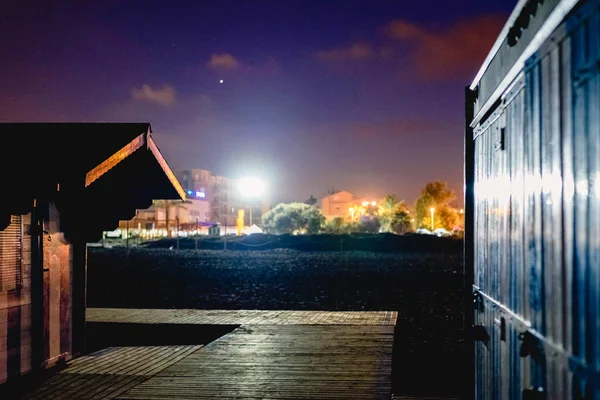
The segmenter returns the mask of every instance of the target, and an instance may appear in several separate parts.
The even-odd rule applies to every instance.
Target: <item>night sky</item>
[[[361,195],[380,196],[392,192],[412,203],[426,182],[437,179],[446,181],[462,195],[462,168],[464,89],[472,80],[517,0],[476,0],[362,1],[352,0],[204,1],[61,1],[59,6],[53,1],[4,0],[0,14],[0,122],[106,121],[151,122],[158,144],[172,168],[201,168],[232,177],[251,175],[267,178],[273,185],[273,201],[303,201],[312,194],[319,197],[331,189],[345,189]]]

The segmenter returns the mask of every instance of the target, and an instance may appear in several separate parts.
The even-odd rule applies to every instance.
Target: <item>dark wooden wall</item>
[[[22,255],[21,270],[14,272],[20,274],[21,286],[13,289],[0,291],[0,384],[38,368],[50,367],[59,360],[72,358],[72,302],[73,246],[66,241],[63,234],[59,231],[59,213],[53,205],[43,207],[40,228],[40,240],[36,240],[36,224],[32,217],[33,213],[17,218],[22,225],[22,239],[18,244]],[[39,243],[42,251],[36,253]],[[39,274],[36,280],[35,273]]]
[[[528,61],[514,83],[502,96],[497,108],[474,129],[475,200],[474,221],[474,281],[475,397],[481,399],[537,398],[560,399],[600,399],[600,12],[599,1],[582,2]]]

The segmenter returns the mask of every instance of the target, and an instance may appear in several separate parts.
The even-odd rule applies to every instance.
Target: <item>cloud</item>
[[[357,61],[370,59],[376,54],[372,46],[366,43],[357,43],[347,47],[343,47],[322,51],[318,51],[315,55],[316,58],[320,60],[333,62],[354,60]]]
[[[239,68],[241,64],[235,57],[230,54],[226,53],[219,54],[213,54],[210,59],[207,63],[207,67],[216,70],[235,70]]]
[[[393,65],[410,74],[412,79],[416,78],[431,82],[459,79],[463,80],[475,75],[478,67],[482,63],[506,21],[506,14],[489,14],[458,20],[448,27],[443,28],[421,25],[400,19],[392,21],[383,28],[383,37],[374,43],[359,42],[349,46],[320,51],[314,55],[316,59],[328,62],[339,62],[335,65],[342,65],[342,61],[376,61],[382,65]]]
[[[160,88],[153,88],[151,85],[145,84],[140,88],[135,87],[131,91],[131,95],[134,100],[138,101],[154,103],[160,105],[165,106],[169,106],[173,105],[176,101],[176,93],[174,89],[169,85],[165,85]]]
[[[279,62],[272,56],[267,56],[266,61],[260,64],[252,65],[246,65],[244,69],[245,72],[251,74],[265,75],[269,75],[276,74],[281,72],[281,66]]]
[[[418,76],[427,80],[441,80],[451,78],[463,78],[469,74],[475,74],[478,66],[482,63],[506,21],[506,15],[485,15],[458,21],[447,29],[443,30],[430,29],[402,20],[394,20],[385,27],[385,31],[388,37],[407,44],[410,46],[409,60]]]
[[[259,69],[268,73],[275,73],[280,71],[281,67],[280,63],[273,57],[269,56],[265,62]]]

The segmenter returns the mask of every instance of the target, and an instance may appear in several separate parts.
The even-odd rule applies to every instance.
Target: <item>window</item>
[[[4,230],[0,232],[0,292],[4,292],[17,289],[21,287],[22,261],[22,243],[23,239],[22,224],[22,216],[12,216],[10,225]]]

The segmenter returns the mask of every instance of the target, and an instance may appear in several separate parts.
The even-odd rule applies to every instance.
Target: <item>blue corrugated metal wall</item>
[[[600,1],[588,1],[581,4],[528,61],[522,73],[503,96],[501,104],[474,131],[475,147],[474,282],[475,394],[478,399],[546,398],[551,399],[600,399]]]

